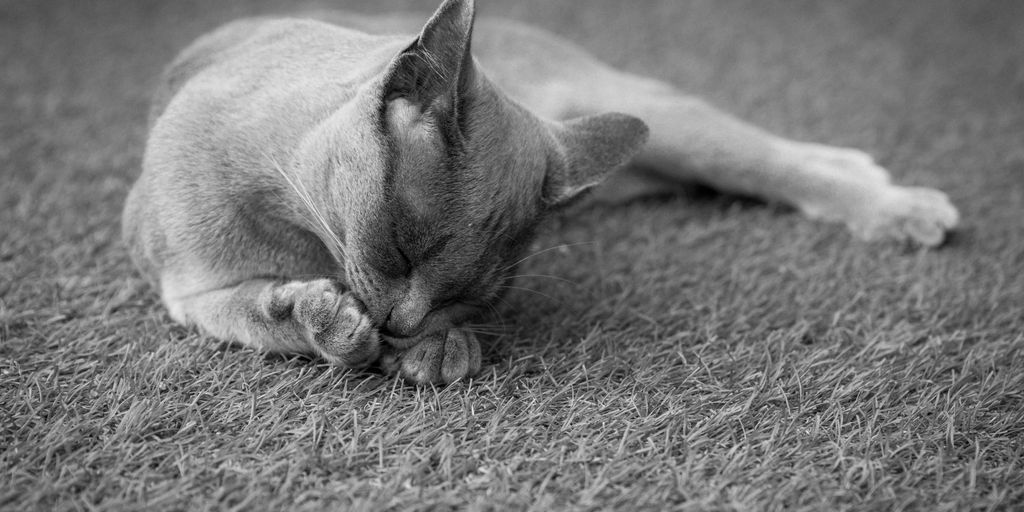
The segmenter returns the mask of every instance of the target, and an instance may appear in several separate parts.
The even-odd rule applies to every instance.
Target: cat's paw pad
[[[947,232],[953,229],[959,223],[959,213],[944,193],[933,189],[891,186],[882,191],[874,202],[863,209],[861,213],[849,222],[850,229],[859,237],[866,240],[890,239],[907,240],[929,247],[940,245],[944,240]]]
[[[379,336],[363,304],[350,293],[341,292],[332,281],[324,279],[307,282],[290,283],[276,287],[266,308],[268,314],[274,319],[289,314],[303,327],[314,348],[321,357],[334,364],[355,368],[364,367],[376,360],[380,351]]]
[[[381,366],[387,373],[397,373],[407,380],[419,384],[447,384],[476,375],[481,369],[481,350],[477,338],[470,332],[459,329],[452,329],[445,333],[437,333],[426,336],[415,345],[404,351],[391,350],[385,352],[380,361]]]

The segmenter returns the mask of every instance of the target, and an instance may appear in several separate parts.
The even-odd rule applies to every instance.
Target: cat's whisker
[[[545,253],[555,250],[577,246],[594,244],[597,243],[592,241],[590,242],[581,242],[569,244],[561,244],[538,251],[526,256],[515,262],[503,268],[502,270],[506,270],[511,269],[524,262],[530,259]]]
[[[504,322],[499,319],[502,323],[500,325],[492,323],[477,323],[460,326],[460,328],[476,334],[491,336],[507,336],[510,332],[508,327]]]
[[[316,273],[311,273],[307,274],[301,273],[297,273],[293,274],[289,274],[283,278],[287,281],[309,281],[321,279],[326,279],[338,281],[338,276],[328,274]]]
[[[476,334],[493,335],[502,335],[507,333],[507,329],[503,326],[499,326],[486,324],[471,324],[459,326],[462,329]]]
[[[519,290],[533,293],[547,298],[553,301],[558,302],[558,300],[551,296],[539,291],[528,288],[523,287],[511,286],[507,285],[503,285],[499,288],[514,290]]]
[[[313,201],[304,185],[294,180],[284,171],[282,167],[273,156],[263,151],[263,154],[294,191],[312,215],[315,222],[319,224],[329,238],[333,245],[333,249],[342,257],[340,259],[345,259],[344,246],[341,240],[331,227]]]
[[[499,338],[505,334],[503,333],[489,332],[483,331],[479,331],[471,329],[462,328],[462,330],[466,331],[477,336],[487,337],[492,338]]]
[[[499,297],[495,298],[500,301],[504,306],[509,308],[513,308],[513,307],[508,301],[503,298]],[[500,316],[497,310],[492,304],[491,308],[496,312],[494,313]]]
[[[518,278],[546,278],[555,280],[570,284],[579,284],[575,281],[574,281],[556,276],[540,274],[520,274],[506,277],[505,280],[510,280]]]
[[[495,319],[501,324],[500,326],[502,330],[507,332],[508,330],[507,324],[498,310],[490,301],[486,302],[487,307],[491,310],[493,314]],[[498,300],[501,300],[506,306],[510,305],[500,297],[494,297]]]

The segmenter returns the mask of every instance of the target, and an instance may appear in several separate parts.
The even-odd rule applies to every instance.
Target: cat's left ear
[[[550,162],[542,193],[545,203],[551,206],[564,206],[599,184],[614,171],[627,163],[645,144],[649,135],[649,129],[643,121],[635,117],[618,113],[606,113],[577,119],[550,127],[555,139],[555,150]]]
[[[387,103],[402,98],[424,111],[432,107],[458,108],[457,99],[470,85],[474,71],[470,49],[475,13],[474,0],[446,0],[431,17],[415,41],[393,60],[385,76],[384,89],[384,98]],[[450,100],[439,105],[437,100]]]

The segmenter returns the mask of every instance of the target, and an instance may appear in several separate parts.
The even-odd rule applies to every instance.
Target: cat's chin
[[[380,339],[385,343],[398,350],[407,350],[419,344],[423,339],[433,335],[446,336],[448,332],[460,325],[472,319],[479,314],[479,308],[464,304],[458,303],[447,306],[441,310],[433,312],[425,318],[417,328],[415,333],[405,336],[400,336],[388,331],[382,326],[379,331]]]
[[[446,316],[434,314],[430,316],[426,319],[417,327],[416,331],[405,336],[399,335],[389,331],[385,328],[381,328],[379,333],[382,340],[389,345],[399,350],[406,350],[415,346],[426,337],[435,334],[445,335],[453,326]]]
[[[407,337],[398,337],[381,333],[380,337],[385,343],[398,350],[407,350],[411,348],[424,338],[424,334],[419,334]]]

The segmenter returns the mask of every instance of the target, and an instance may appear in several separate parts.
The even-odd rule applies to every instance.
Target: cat
[[[553,35],[509,21],[481,20],[476,40],[474,0],[446,0],[422,27],[410,17],[371,17],[326,13],[287,19],[258,18],[235,21],[195,41],[167,69],[153,103],[142,173],[127,197],[123,218],[124,239],[138,268],[157,287],[173,321],[197,326],[208,335],[270,352],[312,355],[352,369],[377,364],[418,384],[446,384],[475,375],[481,368],[481,347],[474,333],[460,326],[495,306],[541,221],[583,198],[620,202],[692,182],[792,205],[811,218],[843,222],[860,238],[903,238],[934,247],[958,222],[958,213],[941,191],[892,185],[888,173],[860,151],[785,140],[735,119],[659,81],[615,70]]]

